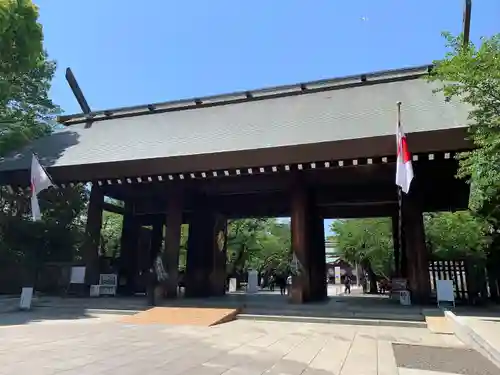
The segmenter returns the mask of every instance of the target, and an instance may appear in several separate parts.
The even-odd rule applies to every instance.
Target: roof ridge
[[[255,100],[262,100],[309,93],[360,86],[366,84],[375,84],[412,79],[426,74],[432,69],[432,65],[422,65],[418,66],[399,69],[393,69],[346,76],[278,86],[200,97],[147,104],[95,111],[88,114],[81,113],[59,116],[57,120],[60,124],[69,125],[91,121],[96,121],[165,112],[176,111],[219,105],[240,103]]]

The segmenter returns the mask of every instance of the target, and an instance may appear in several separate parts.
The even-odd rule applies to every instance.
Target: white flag
[[[38,161],[37,157],[33,153],[32,157],[31,170],[31,178],[30,182],[31,192],[31,196],[32,216],[34,221],[37,221],[41,219],[41,213],[38,201],[38,194],[42,191],[48,188],[53,185],[51,180],[45,170]]]
[[[396,184],[401,187],[402,191],[407,194],[410,189],[410,185],[414,176],[412,165],[411,156],[410,152],[408,151],[408,147],[405,133],[403,132],[400,121],[398,121],[397,130],[397,155],[396,178]]]

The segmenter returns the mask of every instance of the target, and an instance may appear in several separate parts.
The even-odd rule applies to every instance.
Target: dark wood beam
[[[147,182],[127,184],[123,179],[121,184],[116,184],[103,186],[106,195],[120,200],[132,199],[136,200],[151,199],[163,199],[170,189],[180,189],[210,195],[254,194],[260,192],[286,191],[290,188],[293,177],[291,172],[278,172],[274,173],[248,175],[211,178],[198,178],[192,179],[188,176],[183,180]],[[343,189],[362,184],[367,186],[384,184],[388,186],[394,184],[395,163],[373,165],[353,166],[338,168],[304,170],[299,172],[307,185],[316,188],[327,187],[333,190]],[[453,159],[438,159],[437,157],[433,160],[420,160],[414,163],[415,174],[420,178],[431,181],[436,181],[444,178],[453,179],[457,169],[457,162]]]
[[[80,107],[83,113],[87,114],[91,114],[91,110],[83,93],[71,69],[68,67],[66,71],[65,77],[74,95],[77,100]]]
[[[357,217],[388,216],[392,215],[397,203],[396,185],[390,184],[381,185],[367,184],[336,188],[320,187],[314,189],[314,199],[318,207],[330,216],[335,215],[339,217]],[[256,193],[250,194],[205,196],[204,201],[213,208],[230,217],[271,217],[288,216],[290,212],[290,190]],[[419,185],[424,197],[425,211],[440,211],[466,209],[468,205],[469,186],[462,180],[440,178],[430,179],[421,177],[415,180],[415,186]],[[165,199],[154,198],[136,201],[133,206],[135,215],[164,214]],[[193,199],[186,199],[185,212],[188,216],[194,208]]]
[[[105,211],[123,215],[125,211],[123,207],[117,206],[110,203],[105,203],[107,202],[103,203],[103,210]]]
[[[467,47],[469,43],[470,39],[470,34],[471,14],[472,0],[465,0],[464,6],[463,21],[463,41],[464,47]]]

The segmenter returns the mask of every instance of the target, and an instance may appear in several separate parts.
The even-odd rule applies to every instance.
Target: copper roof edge
[[[346,88],[365,85],[412,79],[425,75],[432,69],[432,64],[366,73],[347,76],[279,86],[201,97],[154,103],[104,110],[94,111],[89,114],[81,113],[58,116],[57,122],[64,125],[69,125],[91,121],[97,121],[150,114],[206,107],[218,105],[231,104],[289,96],[315,92]]]

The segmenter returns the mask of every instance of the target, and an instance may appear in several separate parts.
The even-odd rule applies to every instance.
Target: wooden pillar
[[[393,237],[394,259],[394,276],[399,278],[402,277],[401,268],[400,246],[399,229],[399,218],[398,214],[392,216],[392,233]]]
[[[428,252],[425,239],[425,232],[422,211],[422,205],[418,195],[413,191],[408,195],[403,195],[403,204],[402,206],[405,247],[405,251],[407,258],[407,264],[408,280],[412,298],[412,303],[419,304],[425,304],[429,302],[431,291],[429,269],[429,261]]]
[[[308,251],[309,261],[310,286],[311,288],[310,301],[320,301],[327,298],[326,269],[326,253],[325,244],[324,221],[322,217],[316,212],[317,210],[314,206],[314,201],[309,203],[313,205],[312,214],[309,221],[311,228],[311,245]]]
[[[136,257],[137,271],[135,277],[137,277],[141,274],[146,274],[151,266],[150,261],[151,248],[152,240],[152,230],[146,227],[141,225],[139,229],[139,237],[137,249],[136,253]],[[139,278],[143,280],[143,277]]]
[[[186,297],[208,297],[211,293],[211,288],[210,276],[213,266],[213,249],[214,245],[213,238],[213,233],[215,224],[214,217],[204,205],[204,203],[198,199],[195,204],[196,206],[190,217],[188,239],[187,263],[186,268]]]
[[[137,272],[137,261],[136,263],[139,240],[139,236],[140,224],[137,217],[134,216],[129,203],[125,203],[125,206],[123,218],[121,240],[120,259],[119,284],[121,291],[119,292],[126,294],[133,294],[135,291],[135,276]]]
[[[182,195],[178,192],[172,192],[168,194],[166,221],[165,244],[165,249],[163,255],[163,263],[168,276],[165,286],[165,297],[169,298],[173,298],[177,297],[178,285],[178,278],[179,258],[181,235],[181,228],[183,217],[183,206]]]
[[[104,198],[103,190],[96,184],[92,184],[91,192],[88,207],[87,219],[84,244],[84,259],[86,268],[85,281],[87,285],[94,285],[98,283],[99,275],[99,257],[100,235],[102,225],[102,221]]]
[[[226,264],[227,254],[226,256],[227,248],[227,220],[224,216],[215,214],[214,217],[214,229],[212,233],[212,267],[210,275],[210,281],[211,287],[210,296],[220,296],[225,294],[226,288]]]
[[[310,200],[305,186],[299,181],[292,187],[291,202],[291,219],[292,251],[298,261],[299,267],[298,274],[293,277],[292,288],[292,302],[297,303],[302,303],[307,302],[310,298],[311,292],[310,277],[309,250],[311,232],[310,234],[311,225],[309,225],[310,215]]]

